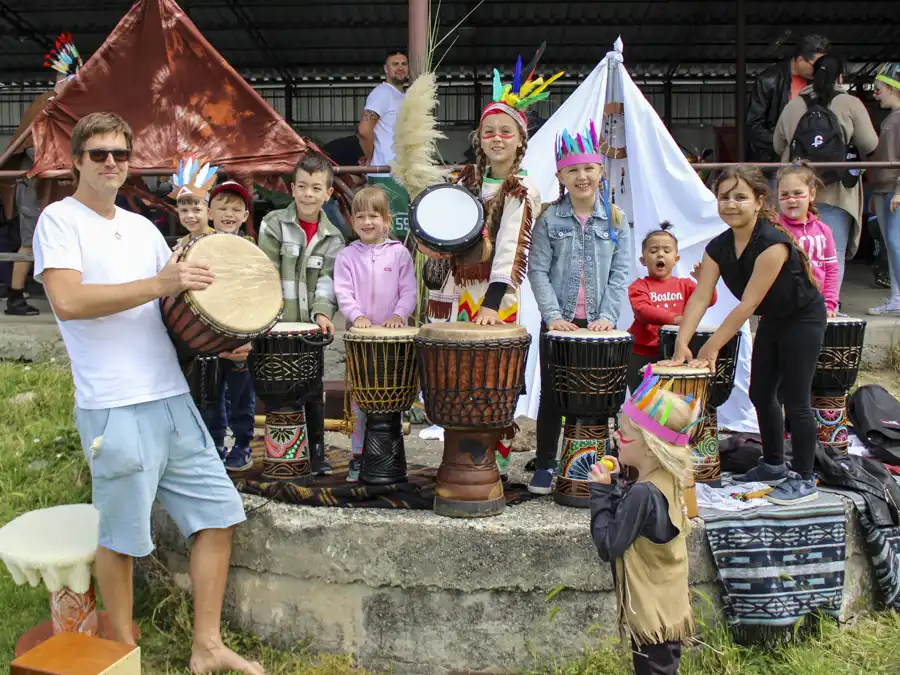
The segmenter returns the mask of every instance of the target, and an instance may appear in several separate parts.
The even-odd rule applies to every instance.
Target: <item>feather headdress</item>
[[[62,33],[56,40],[53,48],[45,56],[45,67],[49,67],[61,74],[70,78],[75,76],[83,64],[80,54],[72,41],[72,37],[70,33]]]
[[[875,79],[896,88],[900,89],[900,63],[889,63],[884,64],[880,67],[879,72]]]
[[[179,197],[190,196],[206,201],[209,199],[209,192],[215,182],[218,168],[211,166],[208,162],[202,165],[196,157],[188,156],[179,162],[178,172],[172,175],[173,189],[169,196],[177,201]]]
[[[701,421],[702,401],[690,394],[683,396],[671,391],[671,379],[664,384],[659,377],[652,375],[652,366],[648,366],[646,376],[629,401],[624,404],[623,411],[635,424],[666,442],[681,446],[689,445],[691,441],[690,429]],[[667,390],[688,404],[691,411],[690,422],[681,428],[674,429],[667,425],[672,408],[672,399],[655,396],[661,390]]]
[[[521,55],[518,58],[514,70],[512,83],[503,85],[498,69],[493,70],[492,101],[484,109],[481,116],[481,121],[491,114],[504,113],[514,118],[527,135],[527,120],[525,114],[525,110],[532,105],[549,97],[548,86],[564,74],[561,70],[546,80],[541,77],[532,79],[547,43],[542,43],[530,63],[523,67]]]
[[[558,134],[556,140],[556,158],[557,170],[576,164],[587,163],[603,164],[603,158],[600,149],[600,139],[592,119],[587,128],[581,133],[577,134],[573,137],[568,130],[564,129]]]

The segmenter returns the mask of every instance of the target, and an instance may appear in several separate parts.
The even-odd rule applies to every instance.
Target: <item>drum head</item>
[[[481,240],[484,214],[481,202],[466,189],[460,186],[451,184],[439,184],[425,189],[412,203],[410,209],[410,227],[415,237],[432,250],[445,253],[461,253]]]
[[[280,276],[276,267],[258,247],[242,237],[223,233],[214,233],[197,238],[183,253],[183,262],[207,265],[216,278],[210,286],[201,291],[189,291],[187,295],[195,308],[211,322],[232,333],[255,336],[267,331],[275,323],[283,308],[283,299]]]
[[[827,324],[840,324],[861,325],[865,325],[867,321],[851,317],[829,317],[827,320]]]
[[[652,367],[652,375],[659,376],[664,378],[681,377],[694,377],[701,376],[711,377],[711,370],[700,368],[693,368],[685,366],[661,366],[654,363],[641,370],[645,373],[647,367]]]
[[[320,332],[321,330],[317,324],[298,322],[277,322],[269,332],[272,333],[282,333],[291,334],[315,332]]]
[[[412,338],[419,334],[419,329],[414,327],[393,328],[389,328],[381,326],[373,326],[369,328],[360,328],[352,327],[348,329],[346,334],[362,338],[396,339],[400,340]]]
[[[712,334],[716,331],[718,327],[710,324],[701,324],[696,328],[695,334]],[[680,326],[676,325],[665,325],[660,328],[661,332],[673,333],[677,334],[679,330]]]
[[[498,339],[521,338],[528,336],[527,329],[523,326],[516,324],[490,325],[482,326],[466,322],[447,322],[445,323],[435,323],[423,325],[419,330],[418,337],[427,339],[451,342],[475,342],[482,341],[487,342]]]
[[[584,328],[580,328],[574,331],[565,331],[557,330],[547,331],[546,334],[555,338],[567,338],[581,340],[613,340],[624,339],[632,337],[630,333],[623,331],[614,330],[610,331],[591,331]]]

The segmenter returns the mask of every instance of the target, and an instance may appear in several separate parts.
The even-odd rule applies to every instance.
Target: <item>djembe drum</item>
[[[347,371],[354,401],[366,415],[366,435],[359,476],[361,482],[375,485],[402,482],[407,479],[407,467],[403,437],[401,414],[411,408],[419,393],[419,374],[413,339],[418,333],[417,328],[398,328],[371,327],[367,328],[350,328],[345,335]]]
[[[219,358],[214,356],[198,356],[188,361],[184,369],[184,373],[187,380],[192,398],[199,409],[217,403],[219,388],[221,380],[221,372]]]
[[[706,405],[708,392],[712,382],[712,373],[706,369],[692,368],[685,366],[660,366],[655,363],[645,367],[644,373],[649,368],[654,376],[659,376],[661,387],[683,396],[691,395],[693,400],[699,400],[702,406]],[[689,518],[695,518],[698,512],[696,497],[695,477],[691,475],[689,484],[685,489],[684,496]],[[708,421],[704,418],[692,428],[690,436],[692,448],[707,433],[704,428]]]
[[[621,407],[625,401],[627,365],[634,339],[629,333],[620,331],[594,331],[579,329],[575,331],[548,331],[542,335],[548,381],[543,384],[551,394],[554,406],[566,417],[560,466],[553,495],[554,502],[562,505],[583,508],[590,507],[589,478],[592,467],[599,457],[605,456],[609,437],[609,420]]]
[[[692,446],[695,462],[695,478],[697,482],[704,482],[716,487],[721,486],[721,468],[719,451],[717,409],[727,401],[733,390],[741,336],[738,331],[719,352],[716,362],[716,371],[709,383],[704,414],[703,434]],[[679,325],[667,325],[660,328],[659,335],[659,360],[671,359],[674,354]],[[695,356],[717,330],[717,326],[699,325],[689,343],[690,352]]]
[[[324,348],[333,341],[333,335],[323,333],[317,324],[281,322],[266,334],[257,338],[248,357],[248,367],[254,383],[254,390],[266,407],[264,479],[287,480],[300,485],[307,485],[311,474],[309,443],[307,435],[306,414],[303,402],[322,380],[324,368]]]
[[[504,431],[513,426],[517,401],[525,389],[525,363],[531,339],[524,327],[516,324],[485,326],[454,322],[429,324],[421,327],[415,339],[424,405],[430,421],[445,428],[444,450],[435,488],[434,512],[440,515],[454,517],[478,517],[499,515],[505,507],[503,488],[495,457],[496,446]]]
[[[272,328],[280,318],[284,304],[279,273],[275,266],[257,246],[242,237],[224,233],[208,233],[193,239],[179,255],[178,262],[208,265],[216,280],[206,288],[198,291],[185,291],[177,295],[161,298],[160,303],[164,323],[180,355],[215,355],[224,351],[230,351],[249,343]]]
[[[818,439],[823,445],[830,446],[843,453],[848,453],[849,440],[846,404],[847,394],[856,381],[861,361],[866,325],[866,321],[852,318],[829,318],[823,343],[819,356],[812,384],[812,406],[816,422]]]

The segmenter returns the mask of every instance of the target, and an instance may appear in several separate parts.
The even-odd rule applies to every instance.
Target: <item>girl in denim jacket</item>
[[[571,331],[581,327],[598,332],[615,329],[622,303],[626,296],[630,264],[630,230],[624,213],[605,198],[601,186],[604,170],[595,125],[591,121],[587,129],[573,137],[565,129],[557,136],[556,147],[557,178],[560,184],[560,198],[546,207],[534,227],[528,275],[543,321],[543,329]],[[544,387],[541,394],[537,423],[537,448],[536,469],[528,490],[536,494],[551,493],[562,415],[553,405]],[[546,358],[542,352],[541,362],[543,368]]]

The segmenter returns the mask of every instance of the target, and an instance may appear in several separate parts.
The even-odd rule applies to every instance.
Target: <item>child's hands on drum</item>
[[[551,321],[548,325],[548,330],[553,331],[560,331],[569,332],[574,331],[578,329],[577,325],[563,319],[558,319]]]
[[[228,352],[223,352],[218,354],[219,358],[223,358],[234,361],[246,361],[250,352],[252,351],[252,343],[248,343]]]
[[[353,327],[358,328],[370,328],[372,325],[368,318],[364,316],[359,316],[353,323]]]
[[[497,311],[489,308],[481,307],[478,312],[473,322],[475,325],[498,325],[503,323]]]
[[[659,361],[658,365],[665,367],[678,366],[685,365],[693,360],[693,356],[690,350],[686,345],[681,345],[678,341],[676,343],[672,359],[670,359]]]
[[[400,315],[394,314],[391,318],[384,322],[384,327],[389,328],[401,328],[405,326],[406,322]]]
[[[827,311],[827,317],[830,318],[836,318],[837,316],[837,310],[830,310],[832,311]]]
[[[327,334],[334,334],[335,330],[333,324],[328,318],[320,314],[316,316],[315,321],[316,323],[323,332]]]
[[[195,290],[203,290],[213,283],[215,276],[209,269],[208,265],[199,265],[177,261],[183,249],[177,247],[168,261],[156,277],[159,297],[175,296],[184,291]]]
[[[610,331],[614,329],[614,324],[610,321],[601,319],[588,323],[588,330],[597,332],[606,331]]]
[[[718,354],[718,350],[710,349],[707,344],[702,347],[697,354],[697,358],[692,360],[688,363],[689,367],[695,368],[708,369],[714,374],[716,373],[716,362]]]

